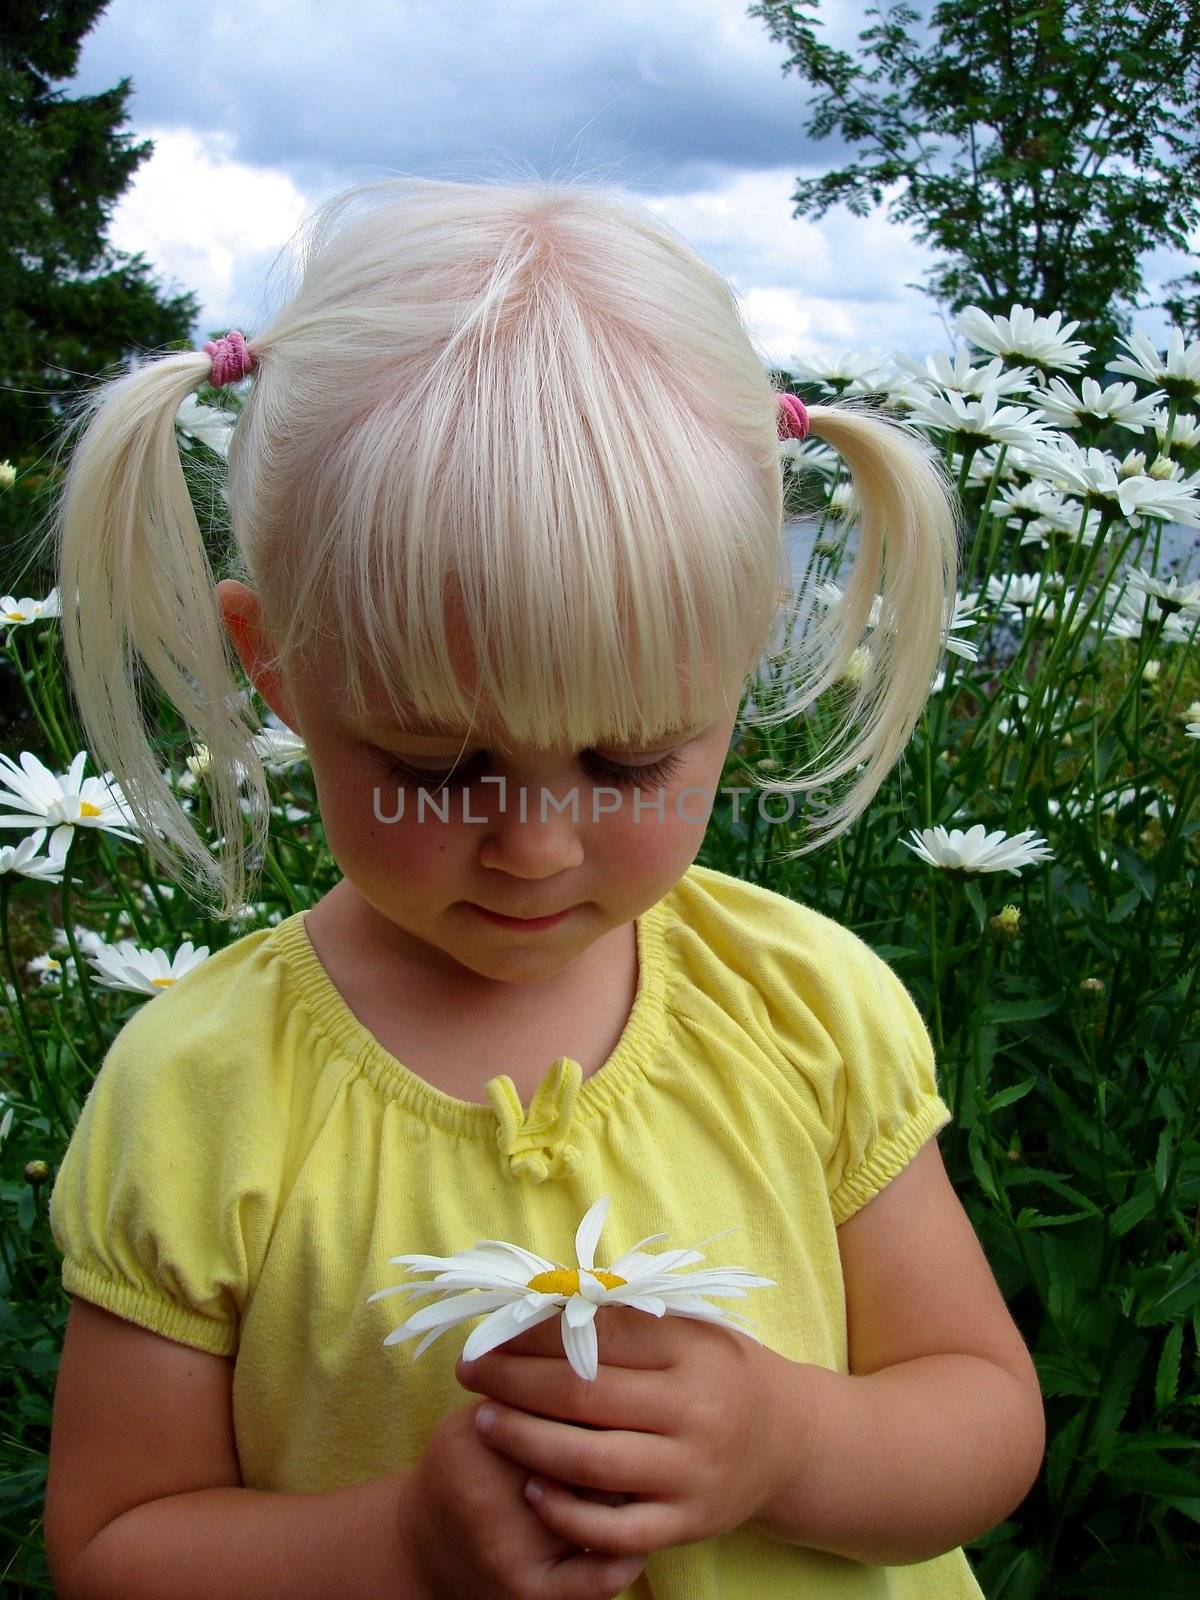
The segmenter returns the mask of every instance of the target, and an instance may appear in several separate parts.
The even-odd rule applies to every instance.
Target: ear
[[[215,586],[214,592],[224,625],[243,667],[255,690],[277,715],[294,732],[303,737],[297,720],[289,705],[280,676],[266,666],[273,652],[270,639],[263,626],[258,598],[252,590],[236,580],[224,579]]]

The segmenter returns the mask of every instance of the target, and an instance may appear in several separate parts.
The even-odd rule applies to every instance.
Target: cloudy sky
[[[917,287],[931,257],[880,212],[865,220],[834,212],[818,223],[794,220],[789,197],[797,180],[836,163],[839,146],[805,139],[805,87],[782,67],[786,53],[740,0],[607,0],[590,6],[542,0],[213,0],[183,11],[160,0],[114,0],[83,44],[80,71],[69,92],[96,92],[131,77],[130,132],[156,146],[115,211],[109,237],[120,250],[143,252],[169,286],[196,291],[202,304],[200,335],[231,325],[257,331],[270,304],[269,268],[310,204],[346,186],[402,172],[443,179],[590,173],[628,190],[656,210],[732,282],[761,354],[778,365],[852,349],[924,353],[953,347],[949,325]],[[822,9],[831,43],[851,44],[862,12],[862,0],[828,0]],[[1181,270],[1181,258],[1164,254],[1150,263],[1149,279],[1160,281]],[[1155,338],[1164,324],[1150,311],[1134,322]]]

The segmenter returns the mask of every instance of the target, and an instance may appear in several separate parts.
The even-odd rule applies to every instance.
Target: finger
[[[582,1379],[564,1359],[531,1356],[512,1358],[496,1350],[472,1363],[458,1362],[455,1374],[464,1389],[529,1413],[594,1428],[627,1428],[656,1433],[670,1433],[672,1412],[659,1374],[628,1368],[606,1368],[602,1363],[594,1380]]]
[[[554,1600],[594,1600],[598,1594],[619,1596],[637,1580],[645,1565],[644,1557],[616,1557],[594,1552],[574,1550],[553,1564],[545,1593]]]
[[[655,1551],[685,1541],[680,1516],[670,1505],[650,1499],[634,1500],[616,1507],[582,1499],[571,1492],[569,1485],[539,1475],[527,1485],[526,1496],[550,1531],[586,1550],[616,1556],[647,1556]]]
[[[494,1418],[482,1433],[489,1447],[533,1473],[543,1473],[569,1484],[621,1494],[655,1493],[666,1480],[670,1443],[652,1435],[616,1429],[588,1430],[496,1405]]]

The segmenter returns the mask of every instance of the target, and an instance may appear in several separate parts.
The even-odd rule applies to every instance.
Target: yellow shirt
[[[952,1116],[938,1093],[931,1039],[902,981],[860,938],[818,912],[743,880],[696,865],[636,923],[640,977],[634,1006],[612,1056],[586,1080],[568,1057],[552,1063],[527,1113],[506,1074],[488,1082],[488,1106],[452,1098],[406,1068],[357,1020],[320,964],[299,913],[223,948],[134,1015],[111,1044],[54,1183],[50,1215],[66,1289],[160,1335],[235,1359],[232,1405],[243,1484],[260,1490],[316,1492],[415,1467],[439,1418],[469,1401],[453,1370],[473,1319],[412,1358],[415,1342],[384,1348],[385,1336],[427,1299],[367,1296],[410,1275],[387,1261],[398,1253],[450,1254],[488,1237],[518,1242],[564,1264],[574,1262],[574,1229],[598,1195],[613,1197],[596,1262],[610,1261],[650,1234],[668,1233],[656,1250],[690,1246],[721,1228],[738,1230],[707,1249],[705,1265],[737,1264],[776,1281],[735,1304],[767,1346],[793,1360],[847,1372],[846,1310],[835,1228],[883,1187]],[[983,1596],[962,1549],[908,1567],[867,1566],[743,1529],[652,1555],[627,1600],[959,1600]]]

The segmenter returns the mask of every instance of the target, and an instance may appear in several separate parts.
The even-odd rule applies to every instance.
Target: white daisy
[[[1115,502],[1123,516],[1136,528],[1142,514],[1160,517],[1194,526],[1200,523],[1200,501],[1194,489],[1184,482],[1162,481],[1140,473],[1122,476],[1120,466],[1110,454],[1094,447],[1083,450],[1067,435],[1059,434],[1052,445],[1048,442],[1031,452],[1048,478],[1059,486],[1093,498]]]
[[[23,751],[18,765],[8,756],[0,752],[0,806],[23,808],[16,815],[0,816],[0,827],[39,827],[56,824],[50,840],[51,854],[68,843],[76,826],[99,828],[116,836],[138,842],[140,835],[126,831],[120,824],[136,824],[123,794],[109,772],[100,777],[82,778],[88,752],[78,751],[66,773],[54,774],[31,752]]]
[[[202,963],[210,953],[207,945],[195,950],[191,941],[184,941],[170,960],[161,946],[149,951],[128,940],[123,940],[114,945],[103,945],[88,959],[97,972],[96,981],[99,987],[156,995]]]
[[[1039,411],[1021,406],[998,407],[999,392],[992,388],[977,399],[967,399],[955,391],[948,391],[944,396],[929,394],[915,397],[909,407],[914,419],[935,430],[952,432],[1029,449],[1040,443],[1044,437]]]
[[[56,586],[43,601],[27,597],[19,599],[11,595],[0,596],[0,626],[13,625],[24,625],[47,618],[61,617],[61,609],[59,591]]]
[[[73,924],[73,930],[76,946],[86,954],[94,954],[104,947],[104,940],[97,933],[78,924]],[[70,946],[65,929],[60,927],[55,930],[52,942],[56,948],[66,949]],[[123,912],[122,916],[127,922],[129,913]]]
[[[1023,608],[1036,605],[1043,592],[1043,585],[1052,586],[1054,580],[1039,574],[993,574],[989,576],[984,593],[985,601],[1010,615],[1018,615]]]
[[[292,730],[282,725],[266,725],[252,737],[253,748],[268,771],[279,771],[307,755],[306,741]]]
[[[1036,518],[1048,516],[1052,512],[1060,510],[1063,504],[1062,497],[1049,485],[1043,481],[1031,480],[998,492],[993,500],[991,509],[993,515],[1007,515],[1010,521],[1025,515]]]
[[[1117,341],[1132,353],[1109,363],[1109,370],[1125,374],[1160,387],[1171,399],[1189,401],[1200,395],[1200,339],[1185,346],[1181,329],[1173,328],[1170,333],[1166,353],[1162,357],[1144,333],[1136,332]]]
[[[976,824],[965,832],[958,828],[948,831],[940,825],[924,830],[911,829],[911,840],[900,841],[930,864],[947,869],[968,872],[986,872],[1007,870],[1019,876],[1021,867],[1053,859],[1053,854],[1032,828],[1009,838],[1002,829],[987,834],[982,824]]]
[[[1037,404],[1049,421],[1059,427],[1072,428],[1079,426],[1086,417],[1109,422],[1139,433],[1152,424],[1156,406],[1165,396],[1159,390],[1139,400],[1134,383],[1114,383],[1103,388],[1092,378],[1083,378],[1080,394],[1076,394],[1061,378],[1051,378],[1046,388],[1037,394]]]
[[[197,440],[204,443],[217,454],[227,457],[230,438],[237,419],[227,412],[201,403],[194,393],[185,398],[176,415],[176,426],[185,436],[185,448],[187,440]]]
[[[62,963],[49,954],[32,957],[25,965],[25,970],[38,979],[39,987],[47,987],[59,983],[64,971]]]
[[[1069,337],[1079,325],[1078,320],[1062,325],[1062,313],[1057,311],[1048,317],[1038,317],[1032,309],[1015,303],[1008,317],[987,315],[980,307],[967,307],[956,321],[955,330],[981,349],[1002,357],[1015,356],[1023,358],[1046,370],[1078,371],[1093,347],[1081,342],[1071,342]]]
[[[906,371],[912,373],[926,389],[932,384],[944,390],[953,390],[969,397],[980,397],[990,389],[1001,395],[1025,392],[1033,386],[1033,374],[1030,368],[1006,369],[1003,360],[999,357],[981,366],[973,366],[971,354],[966,345],[959,343],[953,361],[941,352],[926,357],[923,368],[910,356],[896,354],[895,361]]]
[[[1174,574],[1165,579],[1150,574],[1136,567],[1127,572],[1126,581],[1128,588],[1135,594],[1150,597],[1162,612],[1171,613],[1184,609],[1191,611],[1200,611],[1200,581],[1180,585]]]
[[[1171,450],[1188,450],[1200,444],[1200,420],[1195,415],[1184,413],[1177,413],[1171,433]],[[1161,447],[1166,437],[1167,427],[1168,411],[1164,409],[1155,413],[1152,423]]]
[[[778,441],[780,456],[788,470],[798,474],[804,471],[813,471],[827,477],[835,476],[840,466],[840,459],[832,448],[811,436],[804,440],[790,438]]]
[[[599,1366],[595,1314],[600,1305],[625,1305],[660,1317],[666,1313],[722,1324],[757,1339],[743,1316],[708,1304],[705,1296],[744,1297],[749,1287],[774,1286],[774,1282],[739,1267],[715,1268],[671,1278],[677,1268],[704,1258],[698,1249],[645,1254],[640,1247],[667,1234],[649,1235],[603,1270],[593,1266],[594,1254],[611,1201],[604,1195],[588,1209],[575,1234],[577,1266],[568,1268],[505,1241],[484,1240],[451,1256],[401,1255],[390,1260],[415,1272],[434,1272],[444,1298],[422,1308],[382,1341],[388,1346],[425,1334],[413,1352],[414,1361],[443,1332],[486,1311],[490,1313],[466,1340],[462,1356],[469,1361],[479,1358],[524,1331],[561,1313],[560,1325],[565,1355],[574,1371],[583,1379],[595,1380]],[[394,1294],[431,1292],[430,1282],[385,1287],[367,1297],[370,1302]],[[728,1229],[701,1241],[701,1245],[734,1230]]]
[[[994,480],[1002,483],[1015,482],[1021,459],[1021,452],[1011,446],[989,445],[975,451],[968,470],[967,483],[987,491]],[[951,460],[952,474],[957,481],[962,469],[962,457],[956,453]],[[1001,449],[1005,454],[1001,460]]]
[[[16,846],[0,846],[0,874],[13,873],[54,883],[61,883],[66,856],[68,840],[60,840],[58,847],[52,846],[46,857],[36,855],[46,837],[47,829],[41,828],[29,835]]]
[[[801,381],[817,382],[840,392],[880,392],[891,375],[892,364],[889,358],[880,351],[862,352],[843,350],[835,357],[810,361],[795,361],[793,376]]]
[[[948,625],[945,646],[946,650],[970,661],[978,661],[979,651],[977,646],[964,639],[953,637],[955,632],[976,627],[980,619],[977,613],[977,606],[974,599],[963,595],[956,595],[954,605],[953,615]]]

